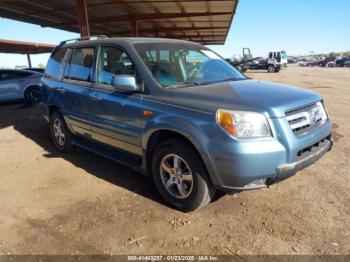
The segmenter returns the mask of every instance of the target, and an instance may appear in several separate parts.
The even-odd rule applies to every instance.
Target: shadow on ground
[[[159,203],[164,204],[155,187],[151,179],[142,175],[134,170],[95,154],[82,149],[77,149],[77,152],[66,154],[61,153],[55,149],[51,141],[48,124],[40,114],[37,106],[20,103],[7,103],[5,104],[0,104],[0,129],[12,126],[17,131],[37,144],[47,152],[43,156],[47,158],[62,158],[71,163],[75,166],[84,170],[88,173],[115,185],[122,187],[128,190]],[[222,192],[218,192],[213,200],[216,201],[226,194]]]

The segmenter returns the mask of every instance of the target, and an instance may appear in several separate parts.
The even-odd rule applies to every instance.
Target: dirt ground
[[[18,103],[0,105],[0,254],[209,254],[213,255],[244,254],[350,254],[350,140],[345,137],[350,137],[350,68],[302,68],[293,66],[279,73],[249,72],[249,77],[300,86],[321,93],[325,99],[333,121],[335,142],[334,149],[320,161],[290,179],[266,189],[243,192],[233,195],[219,195],[216,200],[200,211],[187,214],[176,211],[164,205],[149,180],[134,171],[91,153],[83,151],[67,155],[60,154],[51,145],[47,123],[39,117],[35,108]]]

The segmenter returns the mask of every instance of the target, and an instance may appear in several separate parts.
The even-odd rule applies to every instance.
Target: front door
[[[89,111],[91,116],[92,134],[93,139],[116,148],[138,155],[142,155],[141,142],[141,137],[145,120],[143,116],[143,111],[141,101],[142,94],[136,93],[131,94],[118,92],[112,87],[112,75],[131,75],[136,77],[136,71],[134,66],[126,52],[116,47],[100,47],[99,53],[96,64],[96,79],[89,96]]]

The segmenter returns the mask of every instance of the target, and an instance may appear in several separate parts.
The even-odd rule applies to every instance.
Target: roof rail
[[[76,42],[89,40],[96,39],[104,38],[108,38],[108,36],[104,35],[94,35],[96,36],[83,37],[77,38],[61,41],[59,44],[59,46],[62,46],[67,43],[72,42],[72,43]]]

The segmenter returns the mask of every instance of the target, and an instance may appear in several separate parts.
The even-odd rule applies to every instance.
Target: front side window
[[[223,59],[210,50],[202,46],[187,44],[170,44],[156,43],[143,44],[135,44],[135,48],[140,56],[151,72],[153,76],[159,83],[162,87],[166,88],[185,87],[191,85],[203,85],[212,83],[225,81],[244,80],[246,78]]]
[[[100,50],[97,61],[97,70],[96,75],[97,79],[97,83],[105,85],[112,85],[113,76],[118,75],[127,75],[136,76],[134,65],[127,54],[122,50],[116,47],[101,47]]]
[[[83,81],[90,81],[91,75],[91,71],[93,60],[94,48],[78,48],[73,51],[69,67],[69,79]]]

